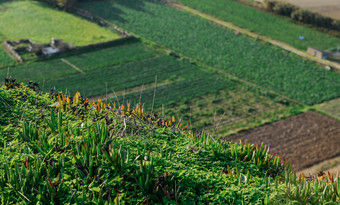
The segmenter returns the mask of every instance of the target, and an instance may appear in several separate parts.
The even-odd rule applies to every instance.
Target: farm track
[[[340,72],[340,64],[330,61],[316,58],[308,54],[304,51],[302,51],[286,43],[273,39],[269,37],[252,32],[244,28],[239,27],[233,23],[224,21],[212,15],[204,13],[190,7],[189,7],[177,2],[176,3],[172,2],[170,3],[166,3],[170,6],[177,9],[191,13],[191,14],[199,16],[212,22],[220,26],[229,28],[230,29],[239,31],[239,32],[251,37],[260,39],[273,45],[281,48],[285,50],[293,53],[304,58],[306,58],[310,60],[324,65],[328,65],[336,69]]]
[[[291,164],[294,171],[300,171],[327,160],[331,159],[340,155],[340,150],[338,146],[340,143],[340,123],[336,120],[318,113],[309,110],[308,112],[290,117],[271,124],[266,125],[225,138],[235,141],[239,141],[240,140],[258,144],[263,143],[270,147],[269,153],[281,156],[285,159],[286,163]]]

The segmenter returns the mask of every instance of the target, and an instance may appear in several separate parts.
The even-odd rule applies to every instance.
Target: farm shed
[[[320,49],[312,47],[308,47],[307,53],[315,57],[322,59],[328,59],[329,57],[329,53],[326,51],[324,51]]]

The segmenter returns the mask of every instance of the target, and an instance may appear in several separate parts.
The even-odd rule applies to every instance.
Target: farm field
[[[320,103],[340,96],[340,75],[322,69],[314,64],[295,57],[275,48],[235,34],[218,26],[212,24],[205,20],[177,10],[156,1],[150,0],[138,1],[127,0],[123,1],[107,1],[84,3],[81,7],[90,11],[127,30],[137,34],[145,38],[174,50],[185,55],[214,67],[218,68],[240,78],[294,99],[309,105]],[[111,13],[112,10],[120,12]]]
[[[321,0],[323,1],[317,0],[279,0],[282,2],[287,2],[298,6],[321,14],[327,16],[340,20],[340,1],[336,0]]]
[[[164,116],[174,116],[178,119],[182,119],[183,123],[187,123],[191,129],[198,130],[203,127],[206,132],[218,137],[224,137],[241,130],[251,128],[286,117],[293,115],[299,112],[299,110],[295,104],[286,102],[278,98],[267,96],[243,85],[238,84],[228,89],[223,89],[213,93],[200,96],[192,99],[186,100],[184,102],[165,104],[164,107],[156,109],[157,113],[162,113],[163,108],[165,112]]]
[[[288,164],[292,164],[293,170],[298,171],[331,158],[338,156],[340,153],[339,147],[340,141],[340,123],[333,119],[312,111],[308,111],[308,112],[290,117],[280,121],[237,134],[225,139],[232,139],[233,141],[237,141],[241,140],[253,143],[263,143],[270,146],[270,153],[282,156]]]
[[[28,38],[34,42],[39,43],[49,43],[52,38],[59,38],[64,40],[64,41],[73,45],[80,46],[113,40],[121,37],[119,33],[103,28],[95,24],[65,12],[51,8],[46,4],[41,2],[28,0],[29,1],[11,1],[0,3],[0,35],[5,39],[14,41]]]
[[[316,108],[321,111],[327,114],[328,115],[340,120],[340,99],[338,98],[333,100],[332,100],[319,105]]]
[[[154,111],[165,116],[174,116],[186,123],[190,124],[190,128],[197,130],[203,129],[208,130],[216,130],[211,128],[217,118],[222,120],[215,134],[225,134],[231,130],[236,131],[243,128],[256,126],[263,123],[279,119],[284,116],[290,116],[294,114],[294,108],[299,105],[289,104],[277,97],[270,96],[257,90],[225,77],[224,78],[205,70],[199,66],[186,60],[161,53],[137,41],[132,41],[119,46],[97,50],[77,55],[65,56],[61,59],[56,57],[50,60],[19,65],[15,67],[0,69],[0,78],[4,78],[8,75],[22,83],[30,80],[38,82],[43,91],[48,91],[52,88],[73,95],[79,90],[84,96],[95,99],[99,97],[105,98],[108,93],[111,99],[102,99],[106,102],[116,101],[113,91],[117,93],[119,100],[116,104],[129,102],[133,105],[141,101],[147,111],[151,111],[155,84],[155,78],[157,75],[157,84],[154,105]],[[80,70],[75,69],[63,61],[66,61]],[[193,111],[188,114],[188,106]],[[213,96],[213,100],[208,100]]]
[[[225,136],[242,129],[246,129],[277,120],[283,117],[287,117],[295,114],[299,112],[298,105],[286,101],[277,96],[268,96],[266,93],[233,81],[222,81],[212,75],[206,74],[199,78],[190,80],[188,79],[182,80],[165,85],[157,87],[154,102],[154,111],[162,116],[175,116],[176,119],[181,119],[184,124],[188,124],[189,128],[197,131],[202,129],[210,133],[214,133],[214,136]],[[155,88],[140,90],[132,93],[120,95],[116,98],[109,99],[109,102],[119,104],[131,103],[133,105],[138,103],[142,103],[147,112],[151,112]]]
[[[113,93],[112,92],[131,88],[145,84],[152,84],[155,80],[155,76],[157,75],[158,82],[169,80],[176,80],[183,77],[186,80],[195,79],[199,74],[199,68],[188,63],[176,60],[177,59],[166,55],[150,58],[132,62],[121,65],[98,69],[82,74],[66,76],[50,80],[45,81],[45,87],[48,88],[54,86],[59,90],[65,91],[67,89],[72,95],[79,91],[88,97],[93,97],[105,94],[105,92]],[[187,85],[191,85],[190,80]],[[220,84],[223,88],[224,83]]]
[[[307,50],[308,46],[324,49],[332,48],[338,44],[340,40],[337,38],[315,30],[294,23],[286,19],[279,17],[273,15],[232,0],[218,0],[214,1],[206,0],[178,0],[182,3],[196,9],[213,15],[223,20],[234,23],[234,24],[252,31],[272,38],[284,42],[302,50]],[[298,36],[304,36],[305,40],[300,40]]]
[[[92,70],[125,63],[131,61],[135,61],[141,59],[148,58],[156,55],[156,52],[140,43],[133,43],[133,42],[122,46],[109,48],[73,56],[65,57],[63,58],[85,72]],[[22,82],[27,82],[30,80],[39,82],[42,86],[43,81],[73,74],[80,74],[78,71],[58,58],[51,60],[25,64],[21,64],[15,67],[11,67],[9,70],[9,76],[11,76]],[[0,77],[3,78],[7,75],[8,70],[6,67],[0,70]]]

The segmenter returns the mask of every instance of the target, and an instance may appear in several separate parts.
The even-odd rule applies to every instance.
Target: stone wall
[[[4,44],[5,46],[8,51],[16,58],[18,62],[23,62],[23,60],[21,56],[17,53],[10,43],[10,41],[9,43],[6,39],[4,42]]]

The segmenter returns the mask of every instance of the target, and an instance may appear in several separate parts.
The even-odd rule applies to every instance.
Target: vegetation
[[[164,114],[161,116],[174,116],[183,120],[182,122],[189,124],[190,129],[199,130],[204,130],[209,133],[213,133],[215,136],[224,137],[242,130],[249,129],[287,117],[294,115],[302,111],[297,105],[289,102],[275,95],[271,96],[264,92],[257,91],[252,88],[238,84],[230,88],[220,90],[214,93],[209,94],[186,100],[183,102],[172,103],[167,105],[166,102],[162,108],[155,109],[160,114],[164,109]],[[157,99],[157,92],[156,94],[156,101]]]
[[[249,128],[273,121],[299,113],[298,105],[290,102],[278,96],[270,94],[230,80],[226,81],[222,81],[211,75],[207,74],[195,79],[179,81],[154,88],[138,91],[110,99],[109,102],[120,103],[131,103],[133,104],[142,103],[147,111],[151,112],[153,108],[164,116],[174,116],[182,120],[182,122],[189,124],[189,128],[196,130],[205,130],[220,136],[225,136],[236,132],[240,130]]]
[[[107,92],[110,93],[114,91],[117,91],[153,83],[156,75],[159,82],[170,80],[174,81],[181,77],[186,79],[197,76],[200,73],[199,68],[187,62],[179,61],[172,57],[164,55],[162,56],[146,59],[112,67],[98,69],[79,75],[72,75],[45,81],[45,87],[48,88],[55,87],[59,90],[64,91],[66,90],[73,94],[79,90],[85,93],[89,97],[93,97],[103,95]]]
[[[1,67],[13,64],[16,62],[8,56],[2,49],[1,47],[0,50],[0,67]]]
[[[222,109],[226,112],[223,119],[233,120],[231,124],[224,125],[221,134],[240,129],[257,125],[294,114],[296,111],[290,112],[291,107],[286,105],[287,101],[282,102],[276,97],[250,89],[244,85],[228,78],[224,79],[210,71],[206,71],[201,67],[184,59],[173,57],[177,55],[171,53],[165,55],[154,50],[137,41],[132,41],[120,46],[92,51],[85,53],[72,53],[62,59],[56,57],[50,60],[20,65],[16,67],[0,69],[0,78],[5,78],[7,75],[17,79],[19,83],[33,81],[38,82],[42,90],[49,92],[51,88],[74,95],[79,90],[87,96],[95,99],[99,97],[106,98],[106,102],[124,103],[129,102],[135,104],[141,101],[147,110],[151,112],[154,98],[154,109],[169,115],[174,115],[178,118],[182,118],[184,122],[190,122],[190,127],[197,129],[210,129],[214,121],[213,113],[217,110],[215,117],[222,118]],[[199,108],[193,106],[193,115],[188,118],[188,104],[195,102],[197,98],[203,98],[208,94],[215,94],[221,90],[230,94],[218,97],[228,105],[223,105],[209,101],[205,103],[206,111],[197,113],[198,109],[202,109],[202,103]],[[80,69],[84,73],[80,72],[61,60],[65,60]],[[176,107],[182,107],[181,112],[176,111]],[[155,91],[155,79],[157,75],[156,94]],[[219,126],[218,131],[222,130],[222,126]],[[118,96],[119,102],[117,102],[115,96]],[[245,100],[249,97],[255,100]],[[235,105],[230,107],[230,103]],[[247,113],[250,109],[252,113]]]
[[[327,115],[332,116],[332,117],[337,119],[340,120],[340,99],[338,98],[324,103],[317,106],[316,108],[322,112],[326,113]]]
[[[5,2],[0,5],[1,12],[0,13],[0,33],[6,40],[16,40],[28,38],[34,42],[39,43],[49,43],[52,38],[62,38],[64,41],[73,45],[79,46],[102,42],[116,39],[121,36],[117,33],[101,27],[95,24],[65,12],[56,10],[41,2],[31,1],[8,1],[10,2]]]
[[[6,85],[0,87],[1,126],[0,151],[0,192],[2,204],[24,203],[37,204],[90,204],[127,203],[131,204],[146,203],[187,204],[206,203],[221,204],[262,203],[267,204],[271,203],[284,204],[289,202],[298,203],[334,204],[339,202],[340,177],[322,175],[313,179],[302,176],[298,178],[287,169],[280,158],[269,155],[266,147],[258,145],[215,141],[212,137],[204,133],[198,135],[183,131],[184,127],[173,119],[169,121],[145,114],[141,106],[132,107],[112,107],[101,102],[91,103],[81,97],[78,92],[73,98],[62,95],[55,96],[36,92],[37,86],[31,83],[27,86],[17,85],[7,78]]]
[[[212,66],[216,67],[240,78],[277,92],[306,104],[316,104],[340,96],[340,80],[339,75],[319,68],[314,64],[290,55],[272,47],[235,34],[225,29],[210,23],[204,20],[175,9],[157,1],[149,0],[139,1],[125,0],[112,2],[108,1],[94,2],[83,4],[82,7],[95,13],[109,21],[152,41],[165,46],[185,55]],[[111,12],[114,10],[119,12]]]
[[[137,42],[138,43],[129,43],[125,45],[117,47],[113,47],[105,49],[99,50],[91,51],[87,53],[83,53],[78,55],[68,56],[63,58],[83,71],[86,72],[96,69],[123,64],[128,62],[150,57],[155,56],[155,51],[147,47],[142,44]],[[80,74],[78,71],[67,64],[59,58],[51,59],[52,60],[25,64],[21,64],[15,67],[11,67],[9,70],[6,68],[0,69],[0,78],[5,78],[9,72],[9,76],[15,77],[19,82],[27,82],[31,80],[41,83],[41,87],[44,80],[50,80],[73,74]],[[67,84],[63,85],[67,87]]]
[[[289,17],[296,21],[301,22],[306,24],[310,24],[319,27],[321,27],[338,31],[340,30],[340,20],[336,20],[329,17],[323,16],[320,14],[303,9],[300,8],[294,5],[287,3],[280,2],[269,0],[265,0],[264,3],[266,7],[267,10],[275,13],[281,15]]]
[[[232,0],[218,0],[214,1],[204,0],[178,0],[181,2],[196,9],[213,15],[223,20],[234,23],[234,24],[260,34],[273,38],[291,45],[302,50],[307,50],[308,46],[325,49],[335,46],[339,41],[337,38],[301,25],[298,25],[284,18],[275,16],[273,15]],[[300,40],[298,36],[304,36],[306,40]]]

